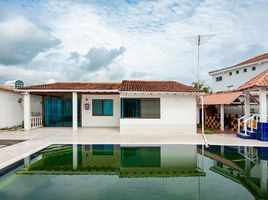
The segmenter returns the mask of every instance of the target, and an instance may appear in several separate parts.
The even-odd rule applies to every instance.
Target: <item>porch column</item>
[[[30,165],[30,156],[28,156],[24,158],[24,167],[28,168]]]
[[[220,127],[221,131],[224,131],[224,105],[220,105]]]
[[[31,116],[30,101],[30,92],[29,94],[28,92],[24,94],[24,130],[26,130],[26,131],[31,129]]]
[[[266,92],[266,88],[260,88],[259,93],[259,108],[260,118],[260,122],[267,122],[267,101]]]
[[[244,113],[245,115],[249,115],[250,113],[250,92],[249,91],[245,91],[244,94],[245,98],[244,105]]]
[[[202,116],[202,120],[201,118],[202,122],[202,134],[204,134],[205,127],[203,126],[205,126],[204,119],[204,96],[201,96],[201,102]]]
[[[78,162],[78,148],[77,144],[73,144],[73,170],[77,170]]]
[[[72,114],[73,116],[72,121],[73,127],[73,131],[77,131],[77,119],[78,121],[77,113],[77,109],[78,105],[77,100],[78,102],[77,97],[77,92],[73,92],[72,95]]]

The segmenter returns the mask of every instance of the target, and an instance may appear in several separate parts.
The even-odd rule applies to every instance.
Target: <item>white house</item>
[[[27,131],[34,126],[38,126],[42,125],[47,127],[56,126],[62,127],[67,126],[72,126],[74,131],[79,127],[119,127],[121,133],[129,133],[133,132],[137,133],[160,132],[171,133],[169,132],[182,133],[196,133],[196,98],[200,90],[172,81],[138,81],[126,80],[119,83],[107,83],[103,82],[97,83],[83,82],[62,82],[50,84],[30,86],[16,90],[24,94],[24,126]],[[34,117],[30,114],[36,111],[30,108],[31,102],[30,98],[33,94],[42,97],[42,115]]]
[[[23,122],[23,96],[20,92],[16,92],[14,88],[6,85],[0,85],[0,129],[4,129],[11,128],[19,126],[21,126]],[[40,96],[34,96],[34,94],[31,98],[31,110],[35,111],[36,112],[31,114],[34,115],[40,115],[42,112],[42,104],[41,100],[42,100]]]
[[[233,66],[211,71],[209,73],[212,77],[212,88],[214,92],[222,91],[226,91],[230,89],[235,89],[259,74],[264,71],[268,69],[268,53],[257,56]]]

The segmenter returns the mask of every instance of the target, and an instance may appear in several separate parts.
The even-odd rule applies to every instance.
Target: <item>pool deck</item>
[[[0,132],[0,140],[24,140],[26,141],[9,146],[0,149],[0,169],[5,167],[53,144],[135,144],[133,145],[141,144],[145,145],[160,144],[193,144],[216,145],[250,146],[264,146],[268,147],[268,142],[263,142],[256,140],[246,140],[238,138],[233,134],[222,134],[206,135],[206,141],[201,134],[173,134],[169,133],[165,134],[120,134],[118,128],[81,128],[76,132],[74,133],[71,128],[39,128],[29,131],[4,131]]]

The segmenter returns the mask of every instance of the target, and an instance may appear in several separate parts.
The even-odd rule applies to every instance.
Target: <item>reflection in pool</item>
[[[25,165],[5,175],[0,178],[0,199],[76,199],[264,199],[268,198],[267,189],[267,171],[268,149],[264,148],[220,146],[211,146],[207,148],[195,145],[156,145],[152,146],[144,145],[135,146],[131,145],[53,145],[23,160]]]

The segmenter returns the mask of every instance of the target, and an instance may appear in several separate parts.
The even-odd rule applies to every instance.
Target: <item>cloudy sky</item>
[[[191,0],[105,0],[78,0],[74,1],[52,0],[27,0],[9,1],[1,0],[0,5],[0,84],[7,80],[20,79],[29,84],[47,83],[58,81],[119,81],[123,79],[142,79],[175,80],[190,85],[196,78],[197,51],[191,36],[198,35],[214,35],[201,46],[201,79],[210,85],[210,78],[207,71],[232,65],[259,54],[268,52],[268,1],[264,0]]]

